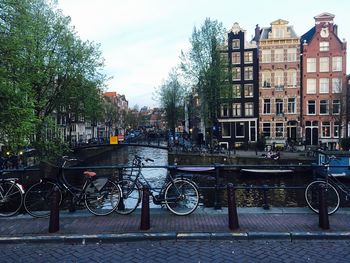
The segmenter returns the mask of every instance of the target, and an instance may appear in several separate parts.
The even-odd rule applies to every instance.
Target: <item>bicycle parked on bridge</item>
[[[340,193],[345,193],[345,201],[350,197],[350,188],[347,186],[336,177],[331,174],[330,169],[330,162],[335,159],[338,159],[334,155],[326,157],[326,161],[322,163],[326,171],[325,178],[323,179],[318,179],[312,182],[306,187],[305,192],[305,199],[310,209],[316,213],[319,213],[319,189],[321,186],[325,186],[326,200],[327,200],[328,212],[329,215],[334,214],[338,209],[340,205]]]
[[[42,179],[37,183],[31,186],[25,194],[24,199],[24,206],[27,212],[34,217],[49,217],[53,199],[54,189],[57,189],[59,197],[59,203],[61,204],[63,195],[71,197],[70,204],[71,210],[75,210],[75,206],[84,203],[85,207],[93,214],[101,216],[110,214],[117,209],[121,196],[121,187],[107,178],[96,178],[96,172],[86,171],[83,173],[86,179],[82,189],[75,187],[68,183],[63,173],[63,170],[68,161],[76,161],[77,159],[64,156],[62,159],[62,165],[58,169],[57,178],[54,180],[47,178]]]
[[[8,159],[1,157],[0,164],[0,177],[1,175],[0,184],[0,217],[9,217],[14,215],[18,213],[21,208],[23,203],[23,199],[24,191],[22,185],[19,183],[17,178],[3,178],[1,177],[7,173],[2,170],[5,168],[5,164]]]
[[[145,163],[154,161],[150,158],[146,158],[135,155],[132,164],[132,168],[127,174],[123,174],[123,179],[117,183],[121,186],[122,192],[123,193],[121,202],[116,212],[124,215],[132,213],[139,205],[141,201],[142,191],[143,186],[148,186],[152,197],[153,203],[157,205],[165,205],[173,214],[182,216],[191,214],[198,207],[199,201],[199,193],[197,185],[192,180],[183,177],[175,178],[169,173],[167,173],[167,177],[159,192],[155,195],[156,189],[152,187],[148,181],[142,173],[142,169]]]

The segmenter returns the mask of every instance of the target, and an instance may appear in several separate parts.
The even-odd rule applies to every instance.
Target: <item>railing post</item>
[[[268,210],[270,208],[268,202],[268,194],[267,196],[268,189],[267,185],[263,185],[263,197],[264,201],[263,206],[262,204],[263,209]]]
[[[221,209],[221,204],[219,188],[219,184],[220,168],[218,165],[215,165],[215,187],[214,204],[214,209],[217,210]]]
[[[124,199],[122,194],[122,195],[120,201],[118,205],[118,210],[124,210],[125,208],[124,202],[123,198]],[[123,172],[122,174],[123,169],[122,168],[118,168],[118,181],[121,182],[122,182],[123,178]],[[123,193],[123,189],[124,191],[123,187],[123,183],[121,183],[120,186],[121,186],[122,192]]]
[[[319,190],[318,188],[319,194],[319,227],[323,229],[328,229],[330,228],[329,223],[328,213],[327,198],[325,190],[325,185],[323,184],[319,184]]]
[[[59,231],[59,210],[60,194],[59,190],[57,186],[55,186],[53,190],[53,192],[50,198],[51,198],[51,207],[50,211],[49,228],[49,233],[54,233]]]
[[[228,209],[229,225],[230,230],[235,230],[239,228],[237,210],[235,194],[235,191],[234,187],[232,183],[229,183],[227,186],[228,205]]]
[[[149,230],[150,228],[150,216],[149,199],[150,191],[148,186],[146,185],[144,186],[143,187],[142,203],[141,214],[141,219],[140,230]]]

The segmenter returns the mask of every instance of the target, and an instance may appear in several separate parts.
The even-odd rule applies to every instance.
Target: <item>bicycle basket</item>
[[[56,165],[52,163],[44,161],[42,161],[39,166],[40,172],[40,174],[41,178],[45,178],[56,179],[59,173],[59,167]]]

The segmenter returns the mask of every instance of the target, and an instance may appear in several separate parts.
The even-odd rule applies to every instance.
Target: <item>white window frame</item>
[[[320,78],[319,81],[319,92],[323,94],[328,93],[329,93],[329,78]]]
[[[329,57],[320,57],[319,60],[319,71],[322,72],[329,72]]]
[[[316,79],[310,78],[307,79],[307,84],[306,93],[309,94],[316,94]]]
[[[322,52],[327,51],[329,51],[329,42],[325,41],[321,41],[320,43],[320,47],[319,45],[320,49],[318,49]]]
[[[309,73],[316,72],[316,58],[307,58],[307,72]]]
[[[316,100],[308,100],[307,103],[307,115],[316,115],[316,113],[317,105]],[[310,113],[310,110],[309,112],[311,104],[310,102],[313,102],[314,113]]]
[[[342,57],[340,56],[336,56],[332,57],[332,70],[333,72],[337,72],[342,71]]]

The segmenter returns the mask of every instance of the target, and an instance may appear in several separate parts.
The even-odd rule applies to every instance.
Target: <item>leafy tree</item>
[[[99,46],[92,42],[80,40],[70,25],[70,18],[62,15],[61,11],[56,8],[56,1],[34,0],[1,0],[0,5],[0,55],[2,59],[0,63],[0,99],[7,101],[1,107],[2,111],[1,115],[0,142],[9,143],[9,138],[23,137],[31,131],[35,133],[34,140],[40,144],[47,139],[45,130],[51,125],[50,119],[53,113],[57,112],[64,108],[69,110],[76,116],[83,116],[87,119],[94,119],[100,117],[101,109],[100,87],[103,87],[106,77],[100,73],[103,63]],[[16,131],[17,127],[23,133],[20,137]],[[11,97],[11,101],[6,99]],[[13,123],[12,119],[17,119]],[[20,138],[16,141],[20,143]],[[22,138],[23,142],[27,138]]]
[[[189,52],[185,53],[181,52],[181,67],[185,75],[190,82],[191,85],[196,87],[201,101],[201,114],[205,125],[208,129],[210,137],[212,137],[212,128],[216,122],[219,106],[220,92],[227,89],[227,69],[226,60],[222,60],[221,52],[224,48],[225,30],[222,25],[222,24],[215,20],[213,21],[207,18],[204,22],[200,29],[194,28],[190,41],[191,45]]]
[[[185,90],[184,86],[180,83],[179,79],[179,75],[174,68],[169,74],[168,78],[158,89],[156,93],[157,98],[165,112],[166,119],[167,121],[168,127],[172,132],[173,136],[175,136],[175,130],[177,123],[181,118],[183,114],[184,100],[185,94]]]

